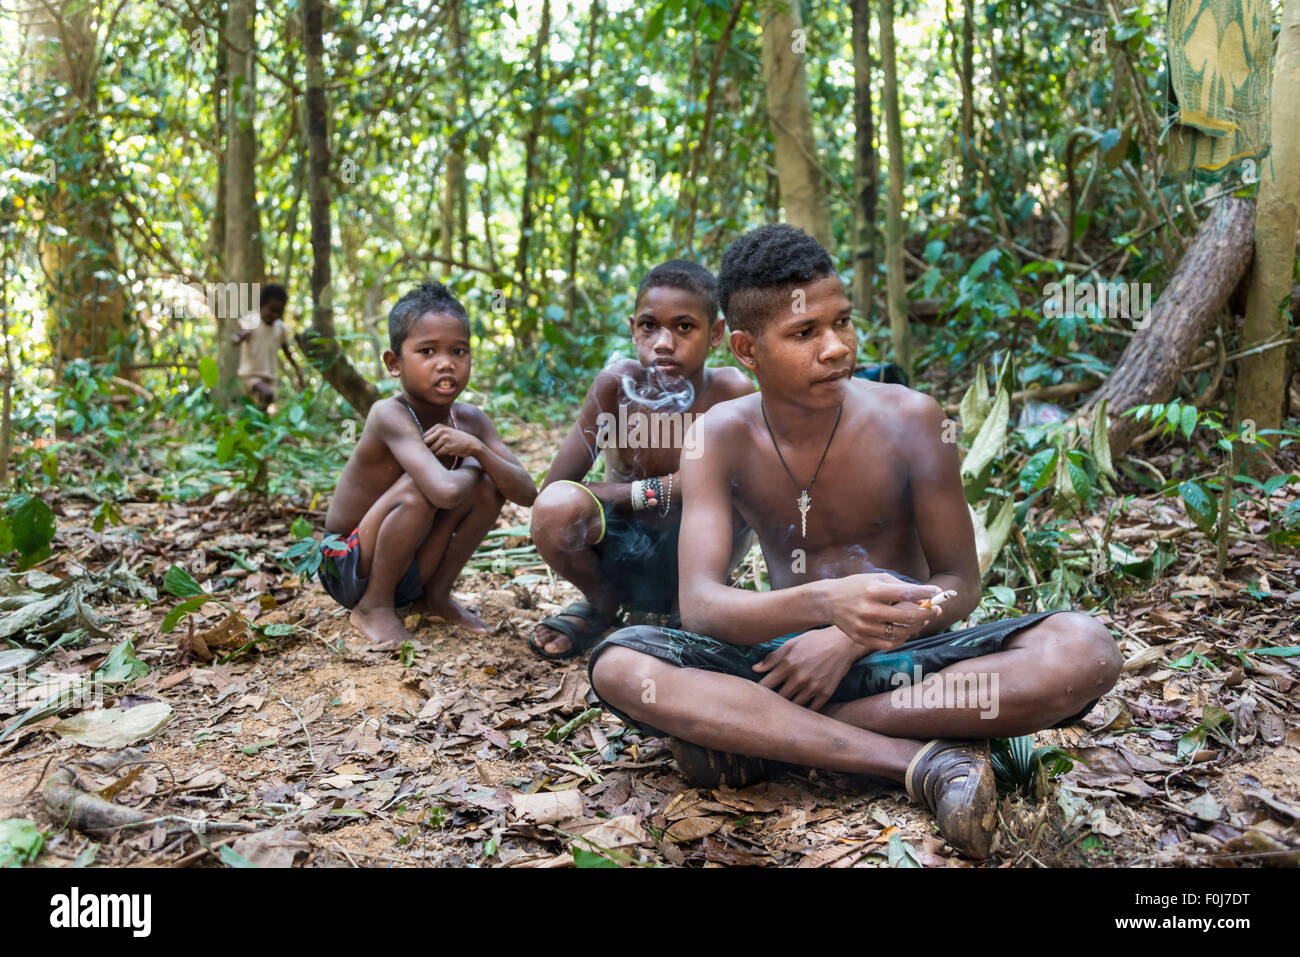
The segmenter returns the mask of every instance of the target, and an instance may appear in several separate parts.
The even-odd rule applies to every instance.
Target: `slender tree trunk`
[[[8,279],[10,272],[10,257],[7,236],[0,252],[0,334],[3,338],[4,356],[4,367],[0,374],[0,385],[3,389],[2,404],[0,411],[0,486],[7,487],[9,482],[9,466],[11,453],[13,362],[10,338],[8,297]]]
[[[833,249],[829,207],[823,172],[818,160],[804,60],[806,33],[803,28],[798,0],[779,0],[764,10],[762,53],[768,115],[771,127],[782,202],[787,221],[811,234],[829,250]]]
[[[45,108],[28,119],[28,127],[47,148],[45,166],[37,168],[49,184],[38,248],[50,295],[47,330],[56,379],[61,377],[63,363],[78,357],[107,358],[113,346],[122,347],[128,329],[125,297],[119,281],[121,270],[111,219],[115,198],[101,178],[103,146],[97,114],[94,9],[71,0],[55,0],[48,4],[32,4],[23,10],[29,83],[36,90],[48,89],[57,109]],[[65,116],[53,126],[50,118],[57,113]],[[56,95],[51,91],[60,85],[64,92]],[[75,164],[64,160],[76,156]]]
[[[972,181],[978,172],[973,159],[975,147],[973,75],[974,23],[973,0],[963,0],[962,47],[960,74],[960,81],[962,93],[961,110],[961,128],[963,161],[967,179]]]
[[[571,322],[576,313],[578,285],[577,267],[585,191],[585,161],[587,112],[595,97],[595,92],[592,86],[596,39],[602,11],[599,0],[593,0],[589,14],[585,72],[586,90],[581,101],[575,164],[570,200],[570,228],[568,240],[566,274],[567,285],[566,302],[566,315]]]
[[[443,179],[439,249],[444,261],[442,271],[444,277],[449,276],[453,268],[449,261],[454,259],[455,241],[459,217],[458,213],[465,188],[466,147],[463,133],[456,132],[449,144]],[[460,75],[464,74],[465,62],[460,24],[460,0],[448,0],[446,10],[449,34]],[[470,107],[467,101],[455,110],[456,115]]]
[[[216,44],[216,68],[211,90],[213,117],[212,146],[217,157],[217,176],[214,207],[209,240],[210,268],[203,273],[209,277],[225,275],[226,212],[225,208],[227,191],[226,176],[226,158],[223,144],[226,120],[225,97],[228,87],[228,48],[219,38]]]
[[[1108,377],[1079,413],[1085,417],[1103,398],[1108,400],[1111,453],[1117,458],[1144,428],[1122,412],[1138,405],[1165,401],[1172,395],[1179,376],[1193,352],[1213,326],[1250,264],[1254,202],[1228,197],[1215,206],[1140,328],[1136,332]]]
[[[1296,262],[1296,240],[1300,222],[1300,129],[1294,120],[1296,102],[1300,100],[1300,0],[1285,0],[1272,85],[1271,152],[1262,163],[1255,216],[1254,259],[1249,285],[1241,348],[1248,349],[1288,339],[1292,280]],[[1238,365],[1237,420],[1253,419],[1257,429],[1280,427],[1286,390],[1287,348],[1279,347],[1242,358]]]
[[[378,396],[375,386],[360,375],[352,365],[336,340],[332,309],[331,280],[331,220],[329,183],[331,160],[328,134],[322,23],[322,0],[302,0],[303,33],[307,78],[306,103],[309,173],[308,186],[312,256],[311,288],[313,305],[311,330],[298,333],[297,341],[304,354],[363,419]]]
[[[256,127],[258,104],[256,92],[255,56],[255,0],[229,0],[226,36],[231,46],[228,57],[229,92],[226,99],[227,115],[226,158],[225,279],[227,283],[250,284],[264,282],[265,276],[260,218],[256,197],[255,168],[257,150]],[[228,395],[233,393],[238,362],[238,349],[233,340],[240,316],[225,314],[231,311],[222,304],[217,311],[218,359],[222,392]]]
[[[549,43],[550,21],[550,0],[543,0],[540,29],[532,54],[534,86],[532,116],[524,139],[525,157],[525,180],[520,203],[520,232],[515,261],[515,274],[519,290],[519,321],[516,327],[516,352],[519,356],[532,344],[535,326],[529,304],[532,291],[530,278],[529,255],[536,214],[534,208],[533,197],[539,177],[539,154],[543,113],[541,102],[546,85],[544,73],[544,53]]]
[[[462,4],[458,3],[456,9],[457,14],[454,21],[458,39],[457,48],[462,101],[465,110],[469,110],[473,95],[465,38],[473,35],[472,8],[464,9]],[[468,182],[464,180],[457,202],[457,233],[461,261],[470,262],[469,205]],[[468,141],[463,143],[462,157],[468,157]]]
[[[721,67],[730,44],[733,33],[746,0],[733,0],[729,16],[716,46],[708,80],[704,117],[701,132],[692,154],[690,172],[682,183],[677,202],[679,213],[684,204],[687,208],[684,217],[679,215],[676,220],[674,236],[677,246],[693,252],[694,229],[698,208],[699,185],[698,181],[709,146],[715,112]]]
[[[889,178],[886,234],[887,301],[895,362],[910,374],[910,355],[904,273],[902,208],[905,166],[898,95],[893,0],[879,0],[879,17],[883,83],[882,101],[886,124],[889,156]]]
[[[855,141],[854,236],[853,261],[854,265],[853,298],[856,309],[869,325],[873,319],[876,258],[875,226],[878,185],[878,157],[875,149],[871,84],[871,51],[870,46],[871,0],[852,0],[852,35],[855,87],[854,93]]]

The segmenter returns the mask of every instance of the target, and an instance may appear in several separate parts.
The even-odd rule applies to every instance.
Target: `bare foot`
[[[490,631],[489,626],[478,616],[466,609],[449,596],[439,599],[426,594],[419,606],[422,612],[441,618],[449,624],[462,628],[474,634],[485,635]]]
[[[550,656],[563,654],[572,648],[573,642],[568,636],[547,625],[539,623],[534,629],[532,642]],[[576,615],[568,614],[561,614],[556,616],[565,621],[572,622],[576,627],[575,631],[580,635],[588,630],[592,622]],[[615,612],[610,612],[605,618],[606,623],[602,630],[602,634],[615,624]]]
[[[533,640],[536,645],[550,655],[558,655],[567,652],[571,647],[571,641],[568,636],[546,625],[540,624],[534,629]],[[586,622],[579,617],[570,615],[560,615],[562,619],[573,622],[580,629],[585,628]]]
[[[412,636],[404,626],[393,607],[382,607],[365,608],[358,606],[351,611],[350,623],[368,637],[374,648],[390,649],[399,647],[403,642],[412,640]]]

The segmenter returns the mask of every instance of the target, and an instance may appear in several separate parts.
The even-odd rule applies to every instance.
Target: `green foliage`
[[[575,846],[572,851],[576,868],[618,868],[622,865],[610,859],[594,852]]]
[[[162,633],[169,633],[194,612],[208,602],[215,602],[230,611],[235,611],[219,595],[205,591],[187,570],[173,563],[167,570],[164,576],[164,587],[170,594],[185,599],[172,607],[164,618],[161,628]]]
[[[325,550],[347,551],[347,542],[340,536],[333,533],[325,533],[319,542],[312,537],[311,525],[300,518],[294,522],[292,533],[300,540],[275,557],[283,566],[298,576],[304,586],[317,575],[325,555]]]
[[[53,510],[44,502],[31,494],[20,494],[8,499],[0,516],[0,552],[7,553],[17,551],[19,556],[19,568],[25,569],[48,557],[56,529]]]
[[[149,666],[135,656],[133,643],[127,639],[115,646],[105,661],[96,671],[93,677],[108,684],[128,684],[148,673]]]
[[[39,855],[44,845],[44,834],[29,820],[14,818],[0,821],[0,868],[13,868],[33,863]]]
[[[1056,746],[1033,747],[1033,736],[1021,736],[1010,738],[997,738],[991,740],[991,760],[1000,793],[1020,792],[1036,797],[1043,797],[1046,782],[1068,772],[1078,758]]]

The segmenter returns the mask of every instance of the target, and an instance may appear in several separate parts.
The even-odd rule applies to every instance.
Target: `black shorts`
[[[369,579],[358,575],[360,557],[359,530],[355,528],[346,540],[347,550],[322,549],[324,557],[318,571],[318,577],[325,590],[341,605],[349,609],[354,608],[365,593]],[[393,599],[394,608],[412,603],[423,595],[423,585],[419,571],[417,558],[413,558],[411,564],[396,587]]]
[[[1059,612],[1047,611],[941,633],[909,641],[890,651],[878,650],[859,658],[850,668],[831,697],[830,703],[856,700],[919,683],[922,678],[958,662],[995,653],[1013,635]],[[729,644],[709,637],[675,629],[635,626],[613,632],[589,654],[589,678],[602,653],[612,646],[623,646],[677,666],[730,674],[756,682],[765,676],[752,667],[795,634],[750,646]],[[627,724],[638,726],[647,733],[663,737],[665,733],[633,719],[602,700],[603,705]],[[1092,700],[1077,714],[1052,726],[1068,727],[1076,724],[1091,711],[1099,699]]]
[[[602,512],[602,534],[592,547],[598,558],[602,578],[618,590],[621,605],[629,610],[657,614],[671,613],[677,600],[678,573],[677,552],[680,521],[663,528],[640,521],[636,514],[618,510],[603,502],[585,486],[575,483],[590,493]]]

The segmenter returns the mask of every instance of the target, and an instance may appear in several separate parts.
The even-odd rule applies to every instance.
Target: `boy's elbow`
[[[679,611],[683,630],[716,637],[711,617],[708,613],[708,603],[701,600],[695,588],[686,588],[679,586]]]
[[[432,489],[426,492],[426,496],[434,507],[440,510],[454,510],[465,504],[473,493],[474,485],[473,481],[462,481],[460,475],[452,475],[441,481],[437,481]]]

